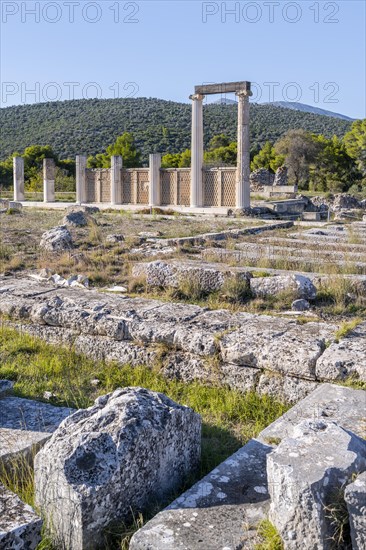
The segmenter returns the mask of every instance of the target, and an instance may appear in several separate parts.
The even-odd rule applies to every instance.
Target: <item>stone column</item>
[[[55,201],[55,163],[53,159],[43,159],[43,178],[44,202],[46,203]]]
[[[79,154],[76,158],[76,202],[79,203],[87,202],[86,183],[86,169],[87,157]]]
[[[237,92],[238,100],[238,121],[237,164],[236,187],[236,207],[241,209],[250,207],[250,150],[249,125],[249,98],[252,94],[252,91],[245,91]]]
[[[161,153],[149,154],[149,165],[150,173],[149,180],[150,178],[149,193],[149,206],[161,206],[161,188],[160,179],[161,157]]]
[[[192,102],[192,129],[191,152],[191,192],[190,203],[191,207],[200,207],[203,203],[203,180],[202,176],[203,158],[203,103],[204,95],[198,94],[190,95]]]
[[[122,193],[122,176],[121,172],[123,163],[122,156],[112,156],[111,159],[111,204],[114,205],[121,203]]]
[[[24,159],[21,157],[13,157],[13,175],[14,197],[14,201],[25,201],[24,190]]]

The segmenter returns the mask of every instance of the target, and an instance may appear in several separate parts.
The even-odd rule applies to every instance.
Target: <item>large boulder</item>
[[[45,232],[41,237],[40,246],[43,250],[51,252],[61,252],[69,250],[73,248],[73,244],[72,237],[69,231],[65,225],[55,227]]]
[[[94,405],[88,409],[79,411],[62,423],[51,439],[37,455],[35,461],[36,501],[45,515],[57,543],[63,547],[75,550],[92,550],[103,545],[103,530],[113,523],[131,520],[131,514],[166,496],[176,489],[189,473],[198,466],[200,455],[201,417],[188,408],[177,404],[164,395],[141,388],[123,388],[97,399]]]
[[[264,168],[260,168],[250,173],[250,186],[253,191],[262,189],[266,186],[271,186],[274,184],[275,176],[272,172]]]
[[[316,288],[310,279],[305,276],[297,274],[290,274],[288,275],[280,275],[268,277],[255,277],[250,280],[250,287],[254,296],[259,297],[264,297],[279,294],[290,290],[298,299],[313,300],[316,296]]]
[[[4,550],[35,550],[41,541],[42,519],[38,517],[32,508],[20,500],[18,496],[11,492],[0,483],[0,548]]]
[[[282,440],[278,447],[267,458],[268,485],[271,498],[270,518],[279,531],[286,549],[311,548],[321,550],[330,550],[336,531],[336,526],[332,518],[336,513],[336,509],[342,506],[344,485],[352,480],[352,476],[366,467],[366,441],[334,423],[316,420],[304,420],[295,427],[291,436]]]
[[[288,170],[286,166],[280,166],[276,171],[273,185],[276,186],[284,186],[288,185]]]
[[[69,212],[63,217],[62,224],[74,227],[83,227],[87,225],[88,225],[90,217],[83,211],[81,210],[77,210]]]
[[[345,500],[347,505],[349,516],[352,545],[352,550],[364,550],[366,547],[366,471],[357,477],[355,481],[349,485],[347,487],[345,491]]]

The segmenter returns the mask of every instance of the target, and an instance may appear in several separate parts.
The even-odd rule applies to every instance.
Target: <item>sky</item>
[[[14,0],[1,0],[1,107],[28,103],[96,97],[153,97],[175,101],[188,102],[196,84],[246,80],[252,82],[253,96],[251,100],[258,103],[273,101],[297,101],[357,118],[366,117],[365,93],[366,57],[365,29],[366,25],[366,3],[362,0],[328,1],[210,1],[188,0],[181,1],[63,0],[22,1]]]

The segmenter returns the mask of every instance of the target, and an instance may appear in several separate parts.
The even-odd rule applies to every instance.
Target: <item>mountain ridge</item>
[[[28,145],[51,145],[60,158],[69,158],[79,154],[95,155],[104,151],[108,145],[114,142],[117,136],[126,131],[134,134],[137,146],[141,149],[143,162],[147,162],[149,153],[157,152],[166,153],[178,153],[190,147],[191,133],[191,108],[190,104],[152,98],[118,98],[116,99],[86,99],[13,106],[0,109],[0,158],[4,159],[15,151],[22,152]],[[316,133],[322,133],[328,137],[335,135],[342,137],[351,128],[351,121],[262,104],[250,104],[251,127],[251,145],[253,151],[258,150],[267,140],[273,143],[290,129],[301,128]],[[232,141],[236,141],[237,123],[237,105],[208,104],[204,106],[204,139],[206,148],[213,135],[225,133]]]

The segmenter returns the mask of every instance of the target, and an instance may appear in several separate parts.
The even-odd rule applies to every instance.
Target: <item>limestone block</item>
[[[366,547],[366,471],[356,477],[355,481],[347,486],[345,492],[345,501],[346,501],[349,514],[350,525],[352,544],[352,550],[364,550]]]
[[[262,297],[274,295],[278,294],[282,292],[291,291],[300,299],[311,300],[316,297],[316,288],[309,278],[298,274],[291,274],[287,275],[279,275],[272,277],[264,277],[252,278],[250,281],[250,287],[252,292],[255,296]]]
[[[244,446],[173,502],[170,506],[158,514],[134,535],[130,543],[130,550],[194,550],[253,549],[258,542],[256,526],[268,514],[269,502],[266,471],[266,457],[271,450],[271,447],[252,439]]]
[[[55,252],[62,252],[73,248],[73,243],[71,235],[69,231],[65,225],[50,229],[42,235],[40,243],[40,247],[46,251]]]
[[[293,438],[296,426],[303,420],[307,419],[332,421],[336,423],[346,430],[350,430],[360,437],[365,437],[364,413],[366,406],[366,392],[362,390],[355,390],[350,388],[328,383],[324,383],[319,385],[306,397],[300,401],[287,412],[260,433],[260,438],[264,441],[275,439],[282,439],[286,437]],[[300,380],[299,384],[305,381]]]
[[[139,388],[124,388],[97,399],[94,405],[88,409],[79,411],[63,422],[46,446],[36,455],[35,464],[36,501],[46,515],[48,523],[57,541],[66,548],[92,550],[103,545],[103,529],[115,521],[127,521],[131,519],[131,513],[165,496],[176,488],[198,465],[200,456],[201,422],[200,417],[190,409],[175,403],[164,395]]]
[[[64,217],[62,221],[62,225],[76,227],[83,227],[87,226],[90,220],[90,216],[89,216],[82,210],[75,210],[67,213]]]
[[[135,264],[131,274],[135,277],[145,275],[147,284],[152,286],[177,288],[183,283],[188,283],[196,286],[204,292],[213,292],[221,289],[228,278],[233,277],[248,282],[250,277],[249,273],[245,272],[241,272],[223,268],[212,267],[209,265],[199,265],[191,263],[171,263],[159,261],[141,263]]]
[[[16,455],[32,456],[36,451],[51,435],[62,421],[74,411],[72,409],[63,407],[56,407],[49,404],[11,396],[0,398],[0,462],[6,462]]]
[[[362,381],[366,382],[366,321],[359,325],[347,336],[343,338],[338,342],[333,342],[324,352],[317,362],[316,369],[316,376],[321,380],[345,380],[350,377],[355,376]]]
[[[41,541],[41,531],[43,522],[41,518],[37,516],[33,509],[28,505],[21,501],[18,496],[7,489],[0,483],[0,548],[4,550],[35,550]]]
[[[286,549],[313,548],[320,550],[327,550],[331,548],[332,538],[335,533],[330,511],[336,500],[342,498],[342,487],[351,480],[354,474],[366,468],[366,441],[332,422],[308,420],[304,420],[294,428],[292,437],[283,439],[276,449],[267,458],[268,486],[271,498],[270,518],[279,531]]]

